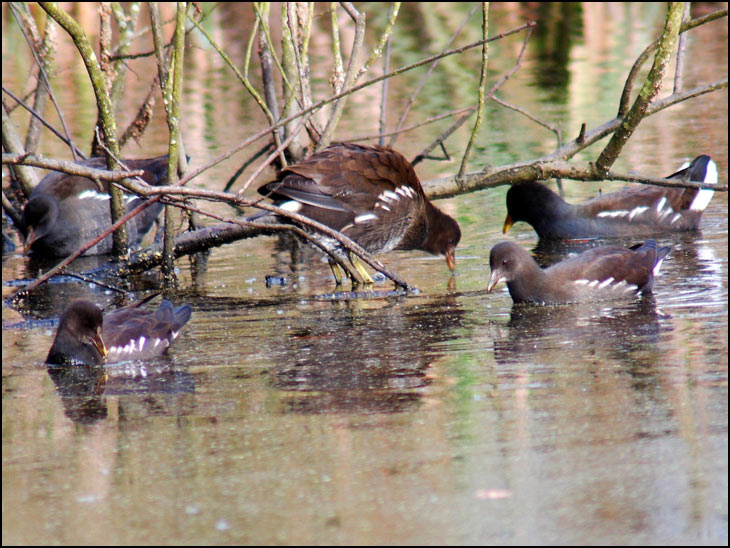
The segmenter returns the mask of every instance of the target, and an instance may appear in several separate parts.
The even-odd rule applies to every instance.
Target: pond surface
[[[84,297],[113,308],[119,299],[97,288],[67,280],[42,287],[26,301],[21,312],[3,306],[3,543],[8,544],[684,544],[726,544],[728,535],[728,195],[716,193],[698,232],[658,238],[672,249],[651,297],[578,306],[513,307],[505,286],[486,295],[489,250],[502,236],[506,186],[436,202],[463,227],[455,277],[442,260],[419,252],[386,254],[382,261],[421,291],[408,297],[334,301],[320,298],[335,289],[328,265],[312,250],[269,236],[217,248],[205,258],[179,260],[180,284],[171,299],[192,304],[193,316],[167,357],[151,362],[107,366],[105,378],[80,368],[70,379],[43,364],[55,330],[52,321],[71,298]],[[577,133],[581,123],[596,124],[614,113],[625,72],[662,21],[662,8],[629,6],[597,8],[587,4],[563,67],[568,82],[551,90],[544,85],[537,39],[523,69],[505,86],[504,95]],[[710,154],[720,167],[720,183],[727,184],[727,93],[702,97],[647,120],[630,142],[618,168],[665,176],[700,153]],[[224,121],[239,98],[216,83],[217,67],[189,77],[189,148],[194,168],[247,133]],[[501,110],[494,112],[474,165],[527,159],[555,147],[552,136]],[[699,29],[688,46],[700,59],[688,65],[686,78],[695,85],[727,73],[727,20]],[[517,224],[507,237],[533,250],[544,265],[579,250],[570,246],[541,246],[529,225]],[[3,256],[3,281],[31,277],[38,267],[16,252]],[[617,183],[587,184],[565,181],[567,200],[574,202],[622,186]],[[491,18],[496,34],[539,15],[502,8]],[[496,75],[509,68],[521,40],[492,48]],[[410,158],[444,128],[436,128],[402,140]],[[423,179],[458,170],[458,160],[449,164],[425,163],[417,168]],[[224,96],[210,113],[191,99],[208,93]],[[342,139],[363,131],[355,114],[343,122]],[[136,281],[134,299],[157,286],[152,275]],[[429,14],[450,29],[460,23],[437,11]],[[452,98],[439,92],[431,96],[436,110]],[[226,180],[235,169],[228,164],[210,177]],[[281,276],[284,284],[266,288],[266,275]],[[402,41],[417,40],[419,28],[406,29]],[[220,131],[213,136],[206,127],[216,120]]]

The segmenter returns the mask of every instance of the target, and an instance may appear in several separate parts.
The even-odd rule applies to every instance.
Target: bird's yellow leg
[[[342,283],[345,277],[345,272],[341,266],[336,262],[330,259],[329,264],[336,281],[336,285],[338,286],[342,285]]]
[[[350,253],[349,256],[350,261],[362,278],[365,284],[373,284],[374,282],[357,255]]]

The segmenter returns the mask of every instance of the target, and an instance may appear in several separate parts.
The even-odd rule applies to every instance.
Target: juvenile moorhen
[[[267,183],[258,189],[259,193],[272,198],[279,207],[304,215],[344,234],[374,255],[394,250],[421,250],[437,255],[444,255],[449,269],[455,268],[455,249],[461,237],[459,225],[453,218],[439,210],[428,200],[412,165],[399,153],[389,148],[378,146],[366,146],[349,143],[337,143],[299,162],[284,169],[273,182]],[[367,284],[373,281],[353,254],[350,260]],[[333,267],[337,281],[341,283],[341,278]]]
[[[140,306],[157,295],[153,295],[136,303],[104,315],[99,307],[89,301],[81,300],[73,301],[62,313],[56,335],[46,360],[48,364],[63,365],[98,365],[130,360],[141,360],[154,358],[165,352],[190,318],[192,310],[188,304],[174,308],[170,301],[164,299],[156,310],[141,310]]]
[[[641,293],[650,293],[663,260],[670,251],[670,247],[657,248],[655,240],[648,240],[643,244],[628,248],[609,246],[594,248],[544,269],[540,268],[528,251],[513,242],[505,241],[494,246],[490,253],[491,274],[486,291],[491,292],[500,281],[506,281],[511,297],[515,303],[553,304],[618,298]]]

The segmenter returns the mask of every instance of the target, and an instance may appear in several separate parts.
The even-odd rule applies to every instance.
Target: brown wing
[[[152,297],[148,298],[133,305],[115,311],[105,316],[102,336],[108,353],[107,358],[107,364],[126,360],[147,359],[160,355],[166,351],[190,317],[192,311],[190,305],[184,305],[174,309],[169,300],[163,300],[157,310],[145,310],[138,307]]]
[[[624,222],[628,221],[636,224],[649,223],[674,230],[692,228],[696,227],[704,207],[694,210],[689,210],[700,190],[689,189],[662,187],[650,185],[641,185],[600,196],[575,207],[582,215],[601,218],[605,220],[614,219]],[[704,155],[696,157],[689,166],[666,178],[684,181],[704,182],[708,173],[708,167],[711,161],[709,156]]]
[[[403,156],[393,150],[380,147],[368,147],[347,143],[341,143],[332,146],[282,171],[277,180],[262,187],[259,192],[270,195],[276,201],[294,200],[302,204],[299,213],[343,232],[370,251],[385,251],[393,248],[424,206],[423,191],[413,168]]]
[[[607,246],[593,249],[553,266],[546,270],[548,274],[567,280],[572,280],[585,286],[586,291],[609,291],[613,289],[622,289],[616,285],[628,286],[631,291],[644,290],[650,290],[653,283],[653,276],[655,267],[669,252],[670,248],[664,247],[658,250],[655,241],[650,240],[635,249],[628,249],[616,246]]]

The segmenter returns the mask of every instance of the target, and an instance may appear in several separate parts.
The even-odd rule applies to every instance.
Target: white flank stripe
[[[399,200],[401,196],[391,191],[388,190],[384,191],[379,195],[379,199],[385,201],[389,202],[393,200]]]
[[[610,285],[614,280],[614,278],[613,277],[609,277],[609,278],[600,283],[598,287],[600,288],[598,289],[602,289]]]
[[[677,215],[676,213],[672,219],[671,224],[673,224],[679,220],[681,219],[681,214],[677,213]]]
[[[358,216],[354,218],[354,222],[357,223],[362,223],[379,218],[375,214],[371,213],[366,213],[368,214],[363,214]]]
[[[627,210],[615,210],[611,211],[605,211],[598,213],[597,217],[609,217],[613,218],[616,217],[629,215],[629,211]]]
[[[78,196],[79,199],[86,199],[88,198],[100,200],[110,200],[110,195],[105,193],[101,193],[94,190],[87,190],[82,192]]]
[[[664,260],[665,259],[661,259],[654,267],[653,270],[653,274],[656,276],[658,276],[661,267]]]
[[[657,213],[660,213],[662,210],[666,202],[666,197],[662,197],[657,203],[656,209]]]
[[[629,215],[629,219],[630,221],[636,216],[642,213],[648,209],[648,207],[646,206],[640,206],[635,208],[631,211]]]

